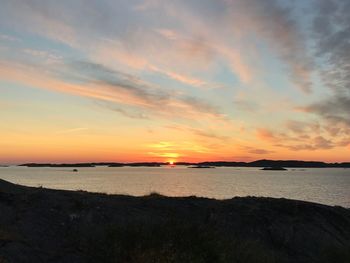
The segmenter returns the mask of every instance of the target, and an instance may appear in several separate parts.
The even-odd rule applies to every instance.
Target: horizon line
[[[335,164],[339,164],[350,163],[350,161],[337,162],[319,161],[314,160],[282,159],[258,159],[251,161],[231,161],[219,160],[194,162],[169,160],[170,161],[133,161],[129,162],[115,161],[93,161],[85,162],[87,161],[81,162],[32,162],[10,163],[0,163],[0,165],[8,165],[15,166],[31,164],[45,165],[46,164],[60,165],[85,164],[126,164],[124,165],[131,164],[168,164],[173,163],[174,165],[183,163],[190,164],[213,163],[243,163],[247,164],[256,162],[260,161],[281,162],[299,162],[314,163]]]

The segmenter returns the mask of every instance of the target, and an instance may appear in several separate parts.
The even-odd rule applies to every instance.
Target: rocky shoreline
[[[350,262],[350,209],[307,202],[283,199],[249,197],[220,200],[193,197],[175,198],[165,197],[157,194],[141,197],[102,194],[79,191],[67,191],[25,187],[0,180],[0,263],[25,262],[191,262]]]

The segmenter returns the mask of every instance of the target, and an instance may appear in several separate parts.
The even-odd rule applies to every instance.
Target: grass
[[[115,263],[125,262],[132,263],[211,263],[280,263],[295,262],[288,260],[293,257],[287,256],[286,251],[266,246],[263,241],[228,235],[219,232],[214,225],[204,224],[195,224],[183,221],[177,221],[169,220],[161,223],[149,222],[144,221],[139,223],[135,222],[121,225],[96,225],[87,229],[73,237],[74,243],[85,257],[86,262]],[[325,252],[309,260],[308,262],[324,263],[329,262],[346,263],[350,262],[350,246],[342,248],[329,248],[322,250]]]
[[[113,225],[105,226],[96,226],[92,229],[86,230],[84,234],[78,236],[83,237],[80,241],[80,249],[86,256],[87,262],[115,263],[120,262],[127,262],[134,263],[139,262],[150,263],[167,262],[171,263],[184,262],[200,263],[223,262],[235,262],[239,263],[248,262],[254,263],[283,262],[282,258],[275,253],[258,242],[254,241],[240,241],[233,239],[230,240],[216,232],[214,226],[200,226],[184,222],[172,222],[168,221],[161,224],[129,224],[122,227]]]
[[[5,227],[0,226],[0,244],[6,242],[10,242],[20,240],[20,236],[16,232],[12,231],[9,229],[3,228]]]

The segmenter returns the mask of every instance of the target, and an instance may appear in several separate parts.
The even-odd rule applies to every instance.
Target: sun
[[[172,160],[171,159],[168,163],[170,164],[168,165],[174,165],[175,162]]]

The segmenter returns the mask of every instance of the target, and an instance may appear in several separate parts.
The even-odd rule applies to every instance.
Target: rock
[[[140,197],[98,194],[83,192],[52,190],[19,186],[0,180],[0,215],[5,217],[0,222],[0,259],[5,262],[128,262],[292,262],[300,263],[309,262],[350,262],[350,210],[342,207],[334,207],[308,202],[283,199],[248,197],[238,197],[227,200],[220,200],[192,197],[169,198],[159,195]],[[53,206],[60,208],[52,210]]]

